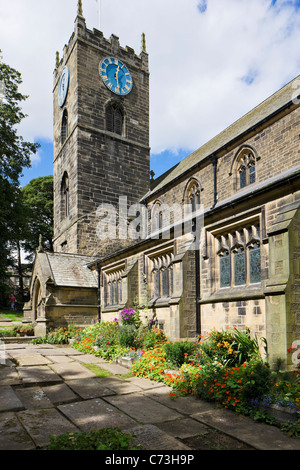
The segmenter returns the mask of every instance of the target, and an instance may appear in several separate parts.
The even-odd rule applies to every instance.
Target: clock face
[[[64,105],[68,91],[69,83],[69,70],[68,66],[65,66],[61,74],[58,86],[58,101],[60,108]]]
[[[126,95],[130,93],[132,89],[133,83],[132,77],[126,65],[118,59],[113,57],[106,57],[100,62],[99,69],[100,75],[105,85],[114,93],[122,96]]]

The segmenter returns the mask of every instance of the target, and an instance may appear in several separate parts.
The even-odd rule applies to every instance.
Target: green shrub
[[[208,336],[201,341],[200,347],[210,362],[219,362],[228,367],[235,367],[251,360],[261,359],[260,358],[259,344],[256,336],[251,337],[249,328],[246,327],[244,331],[241,331],[236,328],[232,330],[218,331],[213,330]],[[260,340],[266,343],[264,337]]]
[[[260,361],[249,363],[249,365],[244,368],[244,377],[242,377],[243,386],[242,395],[245,401],[249,401],[253,399],[259,399],[269,392],[271,388],[271,377],[272,377],[270,369],[268,365],[264,364]]]
[[[135,347],[138,330],[136,328],[133,324],[127,324],[129,325],[124,325],[119,328],[118,335],[117,334],[118,341],[121,347]]]
[[[99,430],[91,431],[87,433],[82,432],[74,433],[66,433],[56,437],[50,436],[50,444],[47,448],[47,450],[118,450],[141,450],[140,446],[135,444],[133,436],[124,433],[119,429],[110,427]]]
[[[173,343],[172,342],[168,342],[164,345],[164,349],[166,354],[166,360],[172,365],[179,368],[182,364],[187,363],[189,358],[194,352],[196,347],[194,343],[187,341],[178,341]]]
[[[95,341],[95,345],[102,348],[103,347],[112,346],[117,344],[118,340],[119,326],[117,323],[113,322],[102,322],[96,325],[98,326],[94,328],[94,332],[96,333],[97,337]]]

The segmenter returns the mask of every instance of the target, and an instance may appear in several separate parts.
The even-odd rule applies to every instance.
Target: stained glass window
[[[258,244],[249,250],[250,277],[250,283],[257,283],[261,282],[261,252],[260,247]]]
[[[242,285],[246,283],[246,267],[245,252],[243,248],[238,248],[234,254],[234,284],[237,286]]]
[[[249,169],[249,184],[250,184],[254,183],[256,179],[255,164],[252,164]]]
[[[240,189],[245,188],[247,185],[255,183],[256,179],[256,160],[254,154],[248,150],[243,150],[240,154],[237,161],[237,173],[239,184]]]
[[[221,288],[226,287],[230,287],[231,280],[230,271],[230,256],[229,252],[225,252],[220,258],[220,286]]]
[[[247,178],[246,169],[244,166],[240,171],[240,187],[241,189],[245,187],[246,187],[247,183]]]
[[[160,297],[160,275],[159,271],[155,270],[154,272],[153,270],[153,297],[155,298]]]
[[[161,272],[162,282],[162,297],[168,297],[169,295],[169,275],[168,270],[167,268],[163,268]]]

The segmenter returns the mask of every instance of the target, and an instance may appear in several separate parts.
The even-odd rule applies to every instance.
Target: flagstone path
[[[111,426],[115,426],[129,433],[134,432],[137,441],[147,450],[165,450],[186,451],[203,448],[198,444],[213,435],[226,442],[226,449],[283,450],[300,450],[300,440],[291,438],[275,427],[255,422],[251,419],[224,409],[217,409],[214,405],[193,397],[183,397],[173,400],[169,396],[170,388],[163,384],[136,377],[128,377],[128,369],[118,364],[112,364],[94,356],[81,353],[69,346],[41,345],[10,343],[0,350],[0,450],[31,450],[45,448],[49,443],[49,435],[55,436],[67,432],[87,431]],[[94,364],[112,375],[106,377],[100,377],[84,365]]]

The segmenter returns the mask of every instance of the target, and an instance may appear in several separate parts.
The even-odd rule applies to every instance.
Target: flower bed
[[[195,395],[201,399],[213,402],[218,405],[252,417],[256,420],[277,424],[283,421],[282,428],[294,436],[300,437],[300,366],[296,369],[294,378],[292,379],[281,373],[272,372],[267,363],[262,360],[259,351],[259,340],[250,336],[250,332],[247,328],[242,332],[236,329],[223,331],[214,331],[198,342],[184,341],[169,342],[161,330],[153,327],[153,318],[145,325],[141,324],[138,314],[131,309],[121,312],[120,318],[112,322],[102,322],[86,328],[82,331],[72,327],[71,331],[65,330],[51,333],[48,339],[53,342],[74,338],[73,346],[80,351],[102,357],[111,361],[116,361],[122,357],[135,359],[131,368],[134,375],[165,383],[174,389],[169,395],[174,399],[178,396]],[[286,421],[273,413],[278,405],[288,411]],[[262,339],[265,347],[267,343]],[[291,416],[293,423],[289,423]],[[265,407],[262,411],[262,403]]]

